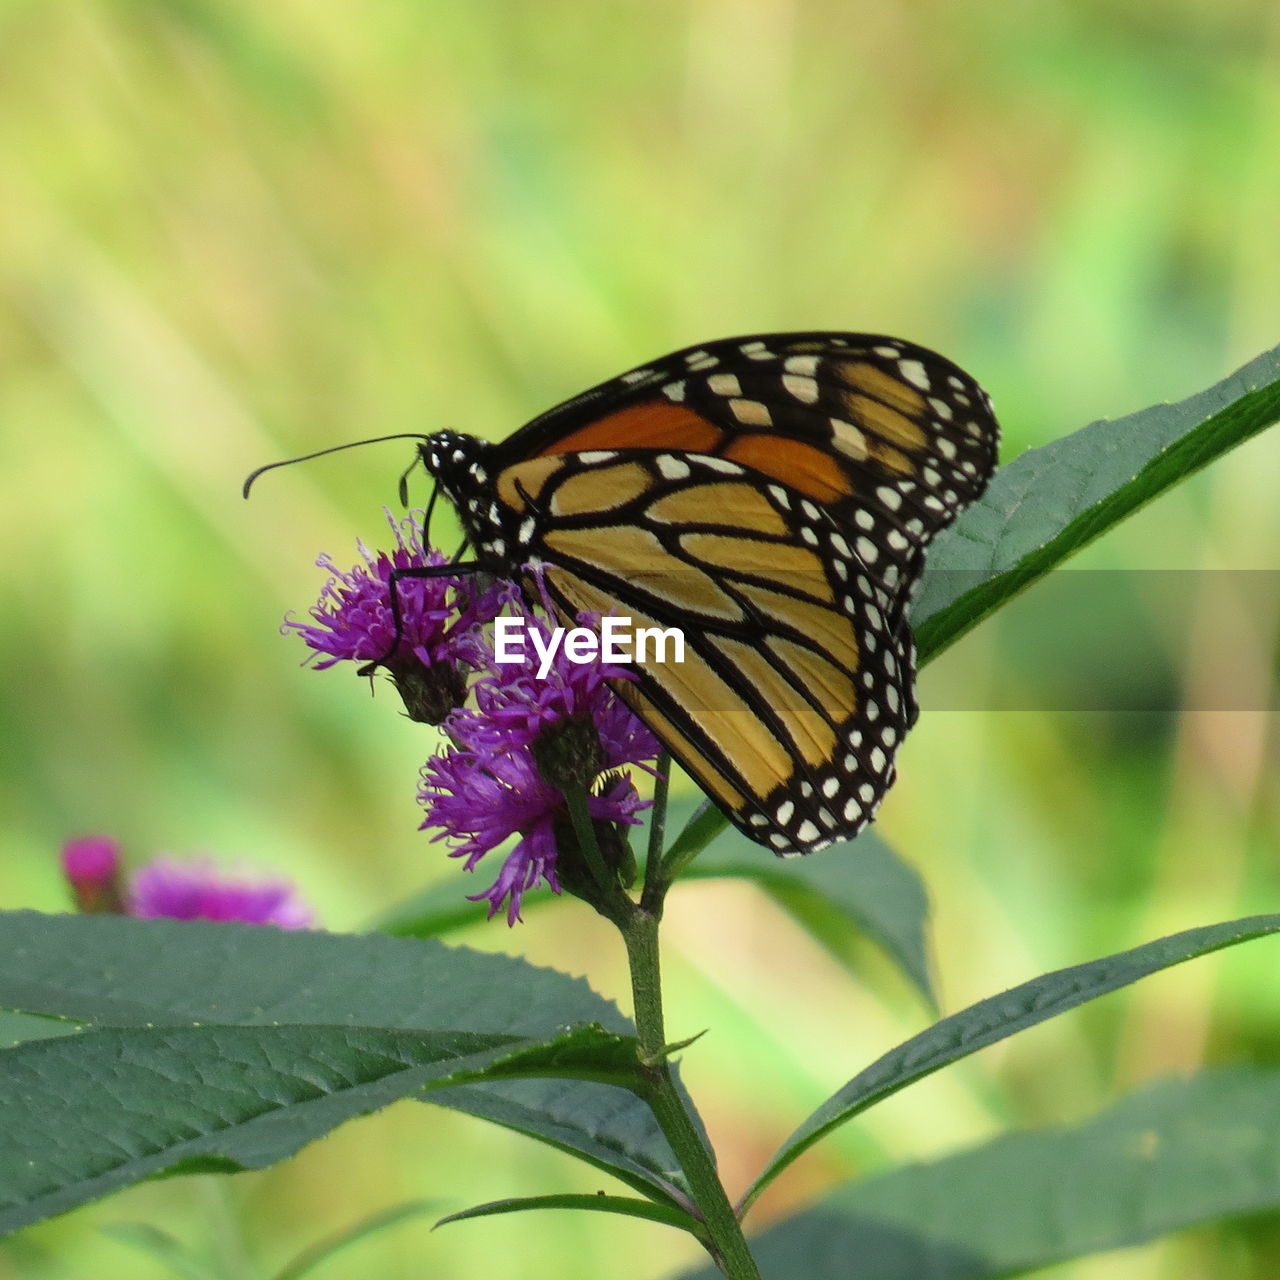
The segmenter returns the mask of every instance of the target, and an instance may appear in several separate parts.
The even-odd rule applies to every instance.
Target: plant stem
[[[673,758],[664,750],[659,756],[656,765],[658,775],[655,784],[650,820],[650,827],[640,904],[641,909],[660,916],[663,902],[670,880],[664,875],[663,860],[663,845],[665,836],[670,774]]]
[[[569,786],[562,789],[580,849],[601,893],[607,893],[610,888],[616,886],[616,876],[611,876],[604,860],[588,810],[586,789],[581,786]]]
[[[694,1200],[706,1226],[713,1260],[729,1280],[760,1280],[760,1273],[749,1251],[739,1223],[718,1176],[712,1154],[676,1086],[666,1055],[658,938],[660,914],[637,906],[620,925],[627,948],[642,1069],[648,1081],[647,1100],[688,1181]]]

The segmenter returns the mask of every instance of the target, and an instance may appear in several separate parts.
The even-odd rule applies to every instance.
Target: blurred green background
[[[869,3],[865,0],[519,3],[7,0],[0,4],[0,507],[4,570],[0,904],[65,910],[56,849],[75,832],[113,833],[135,858],[203,850],[296,876],[330,928],[352,930],[430,881],[477,890],[416,828],[415,774],[434,742],[349,672],[309,673],[300,641],[276,635],[282,612],[307,608],[322,583],[317,552],[351,563],[357,537],[378,541],[409,445],[380,445],[272,475],[246,504],[238,484],[259,463],[373,434],[452,427],[500,437],[552,403],[657,353],[716,336],[793,328],[869,329],[911,338],[951,355],[991,389],[1006,430],[1005,459],[1086,423],[1200,390],[1280,339],[1280,7],[1240,0]],[[936,664],[880,828],[930,882],[944,1008],[1175,929],[1280,906],[1274,671],[1277,579],[1200,571],[1280,569],[1280,435],[1270,433],[1195,479],[1080,557],[1092,569],[1177,570],[1175,593],[1135,590],[1071,623],[1093,637],[1102,687],[1149,689],[1148,710],[1037,710],[1063,620],[1031,593]],[[673,1037],[711,1028],[684,1062],[735,1193],[804,1112],[927,1015],[873,954],[859,982],[748,887],[705,883],[676,892],[670,908],[668,982]],[[1072,1121],[1150,1076],[1233,1059],[1280,1062],[1275,946],[1262,943],[1167,974],[985,1053],[906,1093],[807,1157],[760,1208],[757,1226],[847,1176],[973,1143],[1010,1126]],[[449,1208],[508,1195],[598,1188],[602,1177],[512,1134],[424,1106],[405,1105],[342,1130],[284,1167],[228,1184],[253,1254],[267,1264],[401,1197],[441,1196]],[[693,1248],[665,1228],[593,1215],[550,1214],[396,1230],[323,1274],[654,1278],[694,1259]],[[160,1277],[161,1268],[97,1233],[102,1224],[147,1218],[196,1243],[212,1239],[224,1211],[197,1180],[144,1186],[0,1244],[0,1278]],[[1052,1270],[1071,1280],[1271,1277],[1280,1272],[1280,1229],[1259,1219]],[[610,996],[626,992],[617,939],[585,907],[566,900],[510,932],[499,921],[456,938],[585,974]],[[969,688],[1019,692],[1015,711],[944,710]]]

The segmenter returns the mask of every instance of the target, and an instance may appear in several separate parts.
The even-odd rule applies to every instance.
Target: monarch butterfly
[[[679,350],[596,386],[539,416],[498,444],[448,430],[430,434],[417,446],[421,462],[456,509],[478,568],[531,585],[535,573],[560,615],[629,613],[635,625],[684,630],[685,662],[637,661],[634,682],[618,681],[617,691],[739,829],[784,857],[811,852],[862,830],[894,780],[894,753],[916,718],[913,641],[905,610],[929,541],[984,490],[995,465],[998,428],[988,395],[951,361],[914,344],[878,335],[812,332],[737,337]]]
[[[545,596],[564,619],[627,612],[636,626],[684,632],[685,661],[636,658],[633,681],[616,681],[616,690],[739,829],[783,857],[808,853],[855,835],[871,820],[894,778],[896,750],[918,715],[914,691],[915,648],[906,612],[930,540],[984,491],[995,466],[999,431],[988,395],[954,363],[921,346],[879,335],[810,331],[731,338],[676,351],[600,384],[545,412],[498,444],[449,430],[418,437],[418,459],[455,508],[476,561],[464,566],[520,582],[529,597]],[[439,568],[395,571],[395,578],[443,573]]]

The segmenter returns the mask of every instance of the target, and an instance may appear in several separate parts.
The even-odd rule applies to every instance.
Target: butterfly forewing
[[[808,333],[724,340],[674,353],[608,381],[538,417],[500,447],[512,461],[536,454],[615,448],[676,448],[728,456],[837,508],[866,503],[879,487],[907,535],[924,543],[982,491],[994,465],[998,432],[987,396],[973,379],[953,363],[917,345],[876,335]]]

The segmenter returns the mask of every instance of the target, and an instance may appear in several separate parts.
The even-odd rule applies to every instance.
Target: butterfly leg
[[[423,579],[489,572],[493,572],[495,567],[485,562],[476,561],[464,562],[455,561],[444,565],[393,568],[388,577],[388,593],[394,628],[393,640],[387,650],[378,658],[363,665],[357,672],[362,676],[372,676],[379,666],[387,666],[404,636],[403,618],[398,583],[405,579]]]

